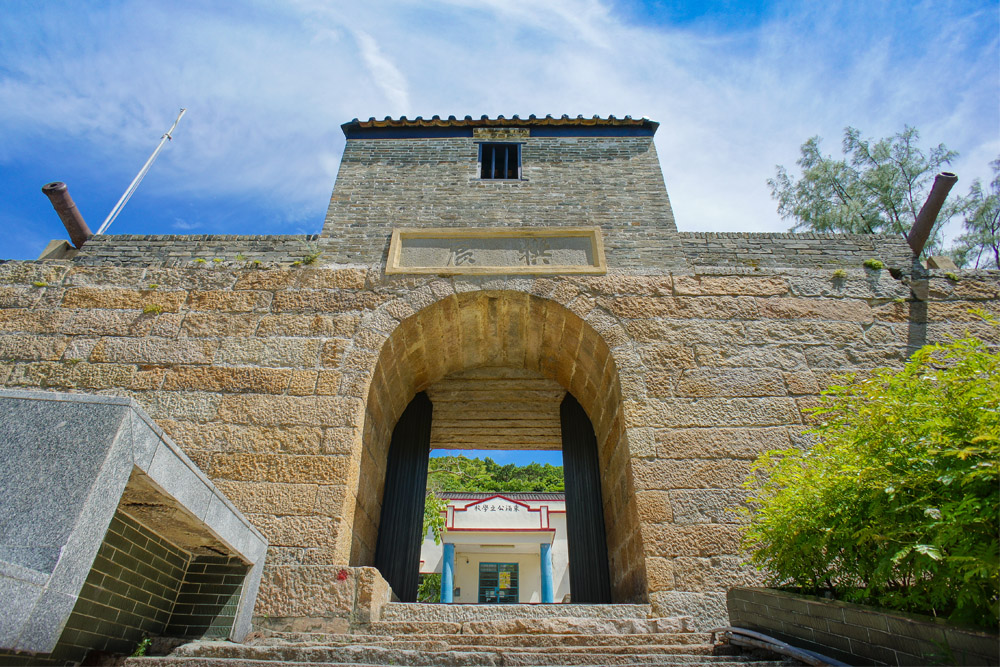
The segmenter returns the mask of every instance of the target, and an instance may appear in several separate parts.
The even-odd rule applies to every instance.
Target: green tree
[[[445,528],[446,522],[444,514],[447,505],[447,501],[438,497],[433,491],[427,490],[425,497],[425,502],[423,518],[423,531],[421,537],[421,542],[429,532],[433,537],[435,544],[441,544],[441,533]]]
[[[959,266],[971,266],[975,268],[1000,268],[1000,157],[991,163],[994,174],[988,190],[984,190],[979,178],[974,181],[966,198],[965,216],[964,223],[965,233],[958,238],[951,254]]]
[[[791,231],[851,233],[874,233],[907,235],[927,197],[936,174],[959,155],[941,143],[926,153],[918,146],[919,131],[906,125],[903,130],[889,138],[877,140],[864,138],[856,128],[845,128],[842,146],[843,157],[838,159],[821,153],[819,136],[811,138],[801,145],[801,157],[796,161],[803,173],[797,180],[782,166],[776,166],[776,176],[767,181],[782,217],[795,220]],[[952,194],[941,211],[923,253],[934,254],[940,251],[941,241],[940,228],[951,218],[963,210],[964,200]]]
[[[560,492],[564,491],[563,467],[547,464],[531,463],[525,466],[518,466],[514,464],[500,465],[488,457],[484,459],[471,459],[464,456],[447,456],[431,458],[428,473],[428,489],[440,492]]]
[[[772,585],[793,585],[807,590],[832,589],[840,598],[903,610],[929,613],[996,629],[1000,603],[1000,355],[977,338],[967,337],[920,349],[901,371],[879,370],[869,379],[829,388],[814,413],[816,444],[809,450],[771,451],[759,458],[748,481],[750,513],[743,540],[751,562],[768,573]]]

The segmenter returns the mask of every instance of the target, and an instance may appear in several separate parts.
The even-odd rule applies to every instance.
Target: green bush
[[[978,339],[968,337],[920,349],[901,371],[878,370],[871,378],[829,388],[814,412],[816,445],[809,450],[770,451],[758,459],[748,480],[750,519],[742,538],[751,562],[768,573],[772,585],[801,587],[806,593],[829,589],[840,599],[935,615],[996,630],[998,620],[1000,507],[1000,356]]]

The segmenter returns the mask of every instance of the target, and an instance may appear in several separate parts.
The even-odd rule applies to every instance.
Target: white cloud
[[[850,123],[872,137],[890,135],[906,124],[918,126],[927,142],[944,142],[964,154],[956,165],[962,193],[976,175],[988,180],[988,162],[1000,152],[995,8],[953,5],[782,3],[753,27],[730,30],[623,22],[612,5],[594,0],[456,0],[356,3],[301,0],[287,6],[258,2],[237,15],[229,5],[179,12],[126,1],[120,9],[79,8],[61,21],[29,29],[0,15],[0,33],[17,36],[0,48],[0,162],[31,152],[39,140],[73,144],[77,161],[125,187],[182,105],[190,109],[142,188],[188,198],[241,197],[281,212],[288,224],[322,219],[344,142],[338,125],[354,117],[510,114],[648,115],[661,122],[656,145],[680,228],[689,230],[785,231],[765,184],[778,162],[792,168],[802,141],[819,133],[828,152],[838,151],[843,128]]]

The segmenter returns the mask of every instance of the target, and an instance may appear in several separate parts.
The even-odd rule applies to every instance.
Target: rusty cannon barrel
[[[93,234],[69,194],[66,184],[62,182],[52,182],[42,186],[42,191],[50,200],[53,207],[59,216],[67,231],[74,247],[80,248]]]
[[[959,178],[952,172],[942,172],[936,176],[932,189],[920,211],[907,237],[907,241],[915,255],[919,256],[929,238],[932,228],[943,205],[950,191]]]

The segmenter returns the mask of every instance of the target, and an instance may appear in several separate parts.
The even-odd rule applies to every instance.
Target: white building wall
[[[455,603],[478,603],[479,564],[483,562],[517,563],[519,572],[519,603],[541,603],[540,543],[545,542],[551,544],[554,602],[560,603],[570,594],[568,549],[566,531],[565,500],[527,500],[519,498],[517,494],[497,494],[501,496],[486,500],[474,499],[451,499],[446,514],[446,525],[442,541],[456,544],[455,569]],[[421,549],[421,573],[442,573],[443,545],[435,544],[432,535],[428,532]],[[505,545],[491,550],[490,545]]]

